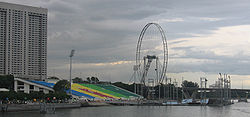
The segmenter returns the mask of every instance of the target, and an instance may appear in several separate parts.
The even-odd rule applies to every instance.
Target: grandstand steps
[[[131,94],[132,95],[134,96],[132,97],[142,97],[142,96],[137,94],[133,92],[131,92],[127,90],[121,88],[114,85],[111,86],[113,86],[120,89],[121,90],[122,90]]]
[[[138,95],[126,90],[113,85],[102,85],[100,84],[96,86],[98,86],[104,88],[104,89],[112,91],[120,94],[126,96],[125,98],[123,96],[123,99],[137,98],[143,98],[139,95]]]
[[[121,106],[136,106],[141,105],[143,104],[137,101],[121,101],[117,100],[119,101],[115,100],[113,101],[108,101],[106,102],[112,105]]]
[[[119,99],[121,98],[113,95],[111,95],[99,89],[98,91],[98,88],[93,88],[94,84],[92,87],[87,86],[92,84],[87,84],[89,85],[85,84],[78,84],[81,85],[80,89],[85,91],[90,92],[94,94],[98,95],[102,97],[105,97],[107,99]]]
[[[106,97],[103,97],[97,94],[95,94],[91,92],[88,90],[82,90],[85,89],[84,87],[78,84],[74,83],[72,86],[72,90],[78,91],[78,92],[86,94],[91,96],[94,97],[101,99],[106,99]]]

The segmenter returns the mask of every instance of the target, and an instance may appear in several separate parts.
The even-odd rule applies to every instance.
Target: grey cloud
[[[248,68],[249,70],[250,62],[250,56],[242,55],[240,51],[236,56],[220,56],[215,54],[211,51],[206,51],[200,50],[199,52],[195,51],[193,51],[192,47],[187,47],[181,48],[183,47],[176,47],[178,48],[173,48],[173,52],[175,50],[181,50],[185,51],[185,55],[175,58],[177,57],[171,57],[171,55],[170,54],[170,59],[174,60],[175,59],[181,58],[185,59],[207,60],[209,61],[198,64],[177,64],[171,64],[171,62],[170,61],[169,71],[172,72],[180,73],[181,72],[196,72],[213,73],[217,73],[221,72],[225,73],[241,75],[248,75],[249,73]]]
[[[123,60],[134,60],[137,40],[141,30],[146,23],[160,19],[169,19],[180,18],[184,21],[176,22],[166,22],[160,24],[166,32],[168,40],[177,40],[174,42],[168,44],[171,48],[171,44],[182,43],[176,39],[180,38],[193,37],[193,34],[207,34],[221,27],[239,25],[250,24],[249,16],[250,12],[249,1],[243,0],[219,0],[215,1],[193,0],[73,0],[40,0],[35,2],[32,0],[3,0],[3,1],[29,5],[40,6],[48,8],[50,16],[48,23],[48,59],[49,73],[51,74],[50,70],[56,67],[64,65],[68,63],[68,55],[71,49],[76,49],[76,54],[74,57],[74,61],[78,63],[101,63],[118,61]],[[192,51],[191,47],[186,48],[178,47],[172,50],[182,50],[186,52],[186,55],[178,58],[184,58],[206,59],[219,61],[219,63],[206,63],[199,65],[185,64],[181,65],[176,63],[173,67],[170,62],[169,72],[184,72],[189,71],[194,72],[198,71],[211,72],[231,72],[237,74],[248,74],[247,71],[249,63],[243,63],[240,61],[249,61],[248,56],[240,55],[232,57],[218,56],[211,52],[198,51]],[[129,66],[121,67],[128,71],[124,72],[120,75],[121,70],[112,68],[108,69],[102,69],[94,68],[89,71],[85,68],[81,69],[76,69],[77,72],[84,71],[89,72],[93,71],[106,73],[106,77],[112,76],[111,72],[115,74],[114,76],[126,79],[131,76],[129,74],[131,67]],[[217,21],[207,21],[203,19],[205,17],[222,19]],[[60,71],[63,75],[67,68]],[[170,54],[170,59],[176,59],[171,56]]]
[[[172,1],[165,3],[162,1],[158,3],[157,2],[153,3],[149,1],[142,2],[138,1],[82,1],[76,2],[77,10],[70,15],[66,13],[59,14],[56,23],[51,24],[51,31],[53,34],[53,30],[62,31],[70,31],[71,34],[64,33],[50,45],[52,50],[61,52],[57,55],[50,53],[49,57],[56,59],[63,62],[65,58],[65,53],[72,48],[76,49],[75,61],[81,63],[97,63],[110,62],[122,60],[134,60],[135,52],[135,46],[140,31],[145,24],[151,20],[147,17],[165,18],[168,19],[181,18],[185,21],[181,22],[165,23],[161,24],[166,31],[168,40],[173,40],[182,37],[193,37],[193,34],[208,34],[219,27],[236,25],[249,24],[250,22],[246,20],[250,10],[244,3],[237,2],[213,1]],[[205,52],[201,50],[200,52],[190,50],[194,47],[185,48],[177,47],[179,48],[172,48],[186,51],[186,55],[179,58],[186,58],[205,59],[219,61],[219,63],[204,63],[200,65],[192,64],[181,64],[183,65],[176,64],[171,67],[171,62],[169,65],[169,72],[195,72],[199,71],[212,73],[223,72],[228,72],[236,74],[247,74],[247,65],[239,62],[242,58],[239,57],[248,58],[243,56],[237,57],[232,57],[218,56],[211,52]],[[217,21],[210,21],[200,20],[204,17],[222,19]],[[169,45],[177,43],[181,43],[177,41],[173,43],[169,43]],[[125,42],[126,46],[122,46]],[[57,45],[64,45],[62,46],[55,46]],[[127,77],[126,75],[120,77]],[[221,4],[225,4],[222,7]],[[170,59],[176,59],[170,57]]]

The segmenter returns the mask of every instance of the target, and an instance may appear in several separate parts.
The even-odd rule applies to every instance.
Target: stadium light
[[[75,50],[73,50],[75,49],[71,50],[71,52],[69,56],[70,58],[70,94],[72,98],[72,77],[71,79],[72,73],[72,58],[74,55]]]

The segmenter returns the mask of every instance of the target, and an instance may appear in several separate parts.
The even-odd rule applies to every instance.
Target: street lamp
[[[72,73],[72,58],[74,55],[75,50],[73,50],[75,49],[71,50],[71,52],[69,56],[70,58],[70,94],[72,97],[72,87],[71,82],[72,84],[72,77],[71,79]]]

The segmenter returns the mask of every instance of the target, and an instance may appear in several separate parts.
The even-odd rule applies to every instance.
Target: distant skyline
[[[79,77],[96,76],[105,81],[121,81],[126,82],[131,78],[135,57],[136,43],[141,30],[148,22],[155,22],[160,24],[167,35],[169,51],[169,56],[168,77],[176,78],[179,82],[182,78],[199,82],[199,77],[207,77],[209,84],[214,83],[218,76],[218,73],[226,73],[232,75],[233,84],[233,88],[241,88],[242,80],[244,84],[243,88],[250,88],[250,32],[250,6],[249,8],[250,1],[246,0],[216,0],[212,1],[190,0],[104,0],[36,0],[36,3],[32,0],[3,0],[1,1],[12,3],[48,8],[48,76],[56,75],[59,78],[69,79],[69,55],[72,48],[76,50],[73,60],[73,77]]]

